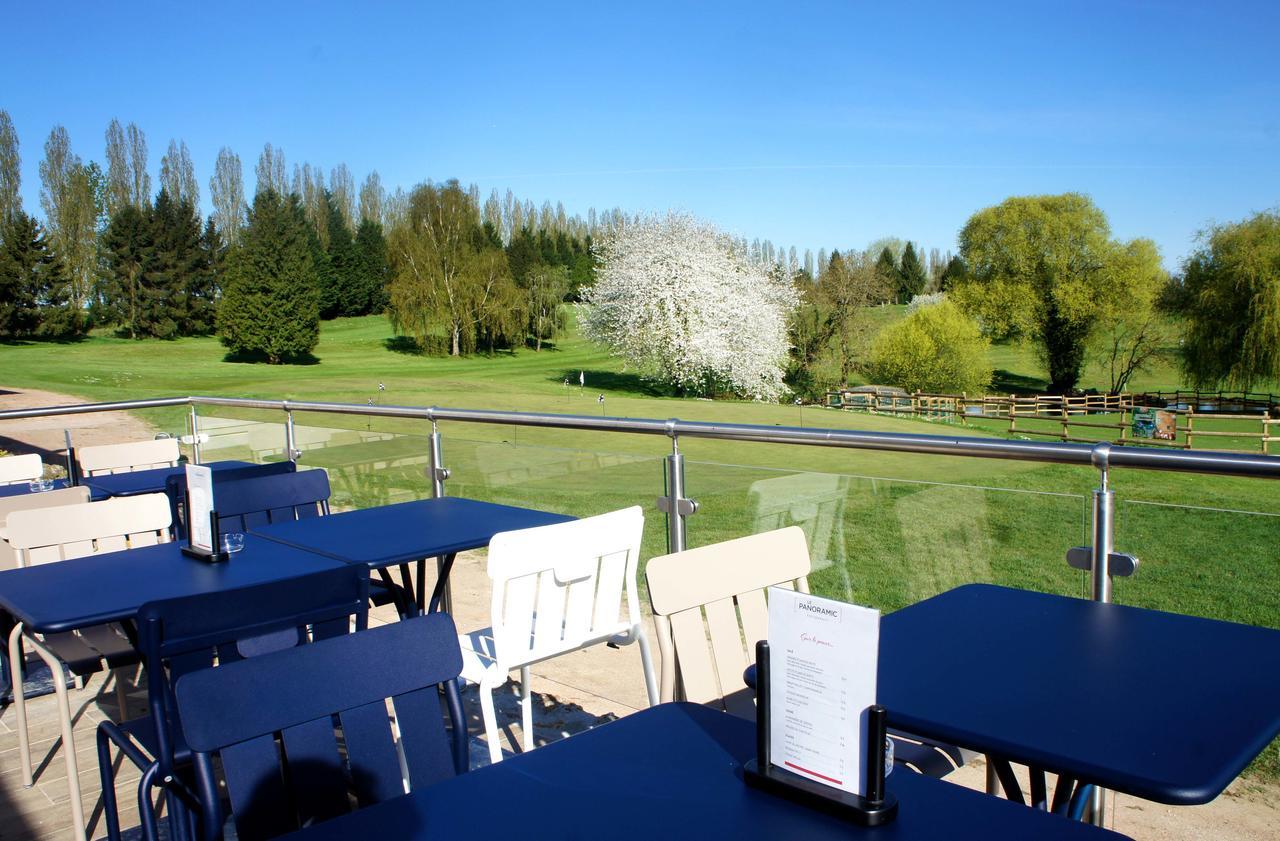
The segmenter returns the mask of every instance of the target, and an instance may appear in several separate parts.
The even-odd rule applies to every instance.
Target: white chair
[[[7,541],[7,519],[10,514],[16,511],[89,503],[90,499],[89,489],[85,485],[33,494],[25,494],[9,497],[0,497],[0,570],[16,568],[18,563],[16,554]]]
[[[639,644],[649,704],[657,703],[657,688],[651,655],[638,603],[636,580],[643,525],[643,512],[638,506],[606,514],[550,526],[495,534],[488,548],[488,574],[492,583],[492,627],[459,636],[463,657],[462,677],[478,685],[491,762],[502,760],[492,692],[505,684],[511,671],[519,668],[524,750],[534,748],[529,665],[600,643]]]
[[[167,497],[163,494],[150,494],[65,506],[14,511],[8,515],[5,528],[20,567],[48,563],[168,542],[171,516]],[[107,667],[112,668],[120,711],[124,714],[124,689],[120,668],[138,662],[137,655],[122,629],[115,625],[102,625],[48,636],[27,632],[19,621],[9,634],[8,645],[23,781],[28,787],[34,784],[23,688],[23,645],[30,646],[50,668],[56,691],[72,813],[77,837],[83,840],[85,827],[64,662],[79,679]]]
[[[39,455],[35,454],[25,454],[13,456],[0,457],[0,486],[10,485],[28,482],[42,477],[44,466]]]
[[[81,475],[85,477],[122,473],[155,468],[177,466],[180,456],[178,438],[164,438],[153,440],[77,448],[76,455]]]

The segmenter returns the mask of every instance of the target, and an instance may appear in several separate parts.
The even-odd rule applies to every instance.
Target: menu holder
[[[770,760],[771,740],[770,654],[768,640],[761,640],[756,643],[757,741],[757,757],[744,765],[744,779],[747,785],[787,799],[846,819],[863,826],[878,826],[892,822],[898,814],[898,800],[886,787],[885,747],[887,714],[884,706],[874,705],[868,708],[868,731],[864,747],[867,753],[868,778],[865,797],[825,785],[773,765]]]
[[[229,553],[221,550],[217,515],[214,506],[213,484],[211,471],[209,467],[189,464],[184,468],[187,481],[187,544],[181,548],[182,554],[210,563],[228,561]]]

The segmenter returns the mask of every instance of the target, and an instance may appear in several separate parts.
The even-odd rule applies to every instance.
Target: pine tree
[[[327,227],[329,238],[327,252],[329,271],[329,287],[322,288],[321,317],[326,319],[341,316],[361,315],[366,311],[367,297],[360,283],[355,257],[353,238],[337,196],[326,190],[325,197],[328,212]]]
[[[222,298],[217,317],[218,332],[223,344],[236,354],[261,354],[272,364],[309,354],[319,338],[319,302],[307,224],[297,197],[283,198],[273,190],[267,188],[256,195],[242,243],[228,254]]]
[[[357,281],[364,303],[363,314],[376,314],[385,311],[387,304],[387,284],[389,280],[389,273],[386,241],[381,223],[367,218],[362,220],[356,235],[353,250]]]
[[[889,297],[893,297],[900,286],[900,275],[897,263],[891,249],[887,246],[881,250],[875,266],[875,270],[884,288],[889,290]]]
[[[50,249],[43,229],[34,218],[16,209],[7,224],[0,225],[0,336],[15,337],[29,335],[36,332],[41,322],[41,305],[47,291],[61,272],[60,263]]]
[[[909,241],[904,249],[898,272],[897,300],[901,304],[909,303],[913,296],[921,294],[928,280],[927,274],[919,259],[913,244]]]
[[[143,274],[150,262],[152,249],[152,227],[149,210],[145,211],[130,203],[120,204],[101,240],[103,264],[103,290],[107,318],[120,325],[130,338],[138,338]]]

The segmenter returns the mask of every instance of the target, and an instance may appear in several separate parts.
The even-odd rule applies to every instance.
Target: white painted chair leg
[[[493,695],[494,688],[482,682],[478,687],[479,696],[491,763],[498,763],[502,760],[499,730],[497,726]]]
[[[639,645],[642,662],[642,668],[649,705],[654,706],[659,703],[658,685],[649,642],[642,626],[635,625],[632,632]]]
[[[64,754],[73,824],[76,841],[86,841],[85,820],[79,780],[73,730],[66,678],[60,661],[44,648],[38,641],[28,638],[35,650],[49,667],[53,676],[59,709],[62,743],[61,748]]]
[[[20,760],[24,786],[29,788],[34,784],[25,706],[24,675],[24,666],[20,643],[24,625],[18,622],[9,634],[8,647],[13,698],[19,742]]]
[[[520,674],[522,721],[522,742],[524,751],[528,752],[534,750],[531,690],[531,671],[528,665],[521,667]]]

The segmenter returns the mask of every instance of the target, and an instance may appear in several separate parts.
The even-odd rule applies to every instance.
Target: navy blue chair
[[[329,513],[330,484],[326,471],[317,469],[269,476],[257,476],[215,484],[214,499],[218,535],[246,531],[271,524],[324,516]],[[402,617],[412,612],[413,597],[407,589],[393,582],[385,570],[379,570],[381,579],[370,581],[370,594],[374,605],[394,604]]]
[[[111,746],[115,746],[144,773],[138,791],[144,838],[154,841],[157,836],[151,800],[152,786],[163,786],[169,799],[171,838],[187,838],[189,827],[178,825],[176,815],[189,815],[198,800],[182,780],[182,772],[190,770],[191,756],[173,697],[173,682],[187,674],[213,667],[216,658],[220,668],[243,659],[349,633],[353,617],[357,630],[367,627],[368,571],[352,565],[257,586],[151,602],[141,607],[137,616],[138,643],[148,675],[148,715],[121,723],[103,722],[98,727],[97,742],[108,838],[120,839]]]
[[[272,838],[359,808],[403,795],[406,781],[411,792],[453,776],[456,772],[438,685],[457,679],[463,664],[453,621],[447,614],[435,613],[183,676],[176,684],[176,700],[193,758],[201,806],[201,839],[221,841],[227,819],[218,778],[223,781],[237,835],[241,841]],[[458,710],[450,709],[451,738],[466,740],[465,724]],[[399,742],[394,739],[385,699],[392,700]]]
[[[298,466],[292,461],[284,461],[215,470],[212,475],[216,499],[218,487],[227,482],[259,477],[295,473]],[[186,498],[186,474],[177,474],[167,478],[165,484],[165,493],[169,500],[173,523],[172,530],[173,538],[181,540],[187,538]]]

